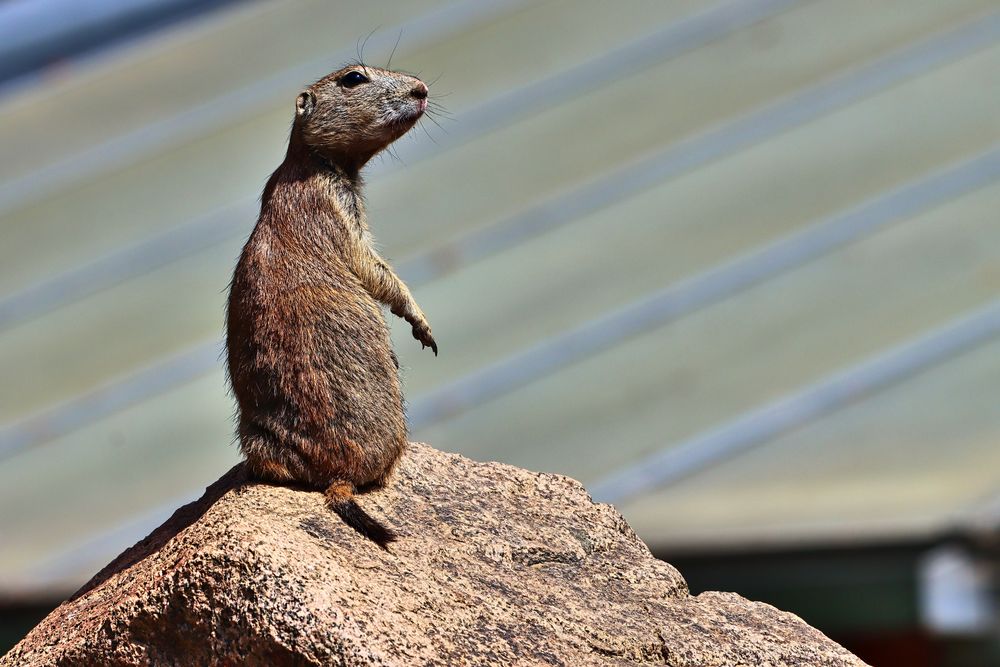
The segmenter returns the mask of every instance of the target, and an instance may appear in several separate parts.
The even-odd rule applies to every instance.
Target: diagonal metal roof
[[[0,144],[11,157],[0,165],[0,417],[0,594],[67,591],[236,461],[219,353],[224,291],[264,180],[281,158],[297,87],[355,55],[356,39],[381,25],[365,47],[369,60],[385,59],[402,29],[394,64],[430,79],[454,118],[404,139],[397,155],[370,168],[368,200],[375,235],[408,280],[440,337],[441,357],[422,356],[403,327],[395,326],[415,438],[472,456],[573,475],[619,505],[649,543],[675,549],[929,534],[958,527],[992,528],[1000,467],[991,464],[1000,427],[984,399],[996,391],[1000,176],[1000,15],[989,0],[694,0],[613,4],[596,0],[368,2],[354,5],[310,0],[240,4],[0,97]]]

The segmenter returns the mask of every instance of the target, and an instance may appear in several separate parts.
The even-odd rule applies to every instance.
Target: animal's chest
[[[365,218],[364,201],[357,187],[349,187],[339,183],[332,188],[330,202],[335,214],[349,225],[365,225]]]
[[[377,254],[374,238],[363,216],[347,219],[347,242],[349,246],[346,250],[353,256],[362,261],[373,255]]]
[[[375,250],[373,237],[368,227],[362,199],[354,190],[338,191],[335,203],[335,215],[342,221],[348,236],[347,242],[354,247],[347,249],[354,252],[369,253]]]

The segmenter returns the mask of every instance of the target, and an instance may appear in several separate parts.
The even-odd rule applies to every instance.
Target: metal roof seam
[[[591,485],[594,498],[610,503],[623,504],[652,491],[765,443],[795,428],[836,411],[865,396],[881,391],[933,366],[969,351],[1000,336],[1000,299],[871,357],[845,370],[837,371],[812,384],[678,444],[659,450]]]

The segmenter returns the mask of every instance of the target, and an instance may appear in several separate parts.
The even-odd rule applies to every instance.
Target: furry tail
[[[397,539],[396,533],[389,528],[383,525],[364,511],[354,500],[354,485],[342,482],[335,482],[327,488],[325,494],[327,506],[341,517],[344,522],[360,534],[374,542],[383,549],[387,549],[387,545]]]

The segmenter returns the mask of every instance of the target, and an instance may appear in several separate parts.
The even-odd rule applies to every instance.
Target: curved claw
[[[429,328],[425,326],[415,325],[412,330],[413,337],[420,342],[423,348],[430,347],[437,357],[438,352],[438,348]]]
[[[435,356],[439,355],[438,354],[438,348],[436,343],[433,338],[429,338],[428,342],[422,339],[420,341],[423,349],[429,347],[431,348]]]

